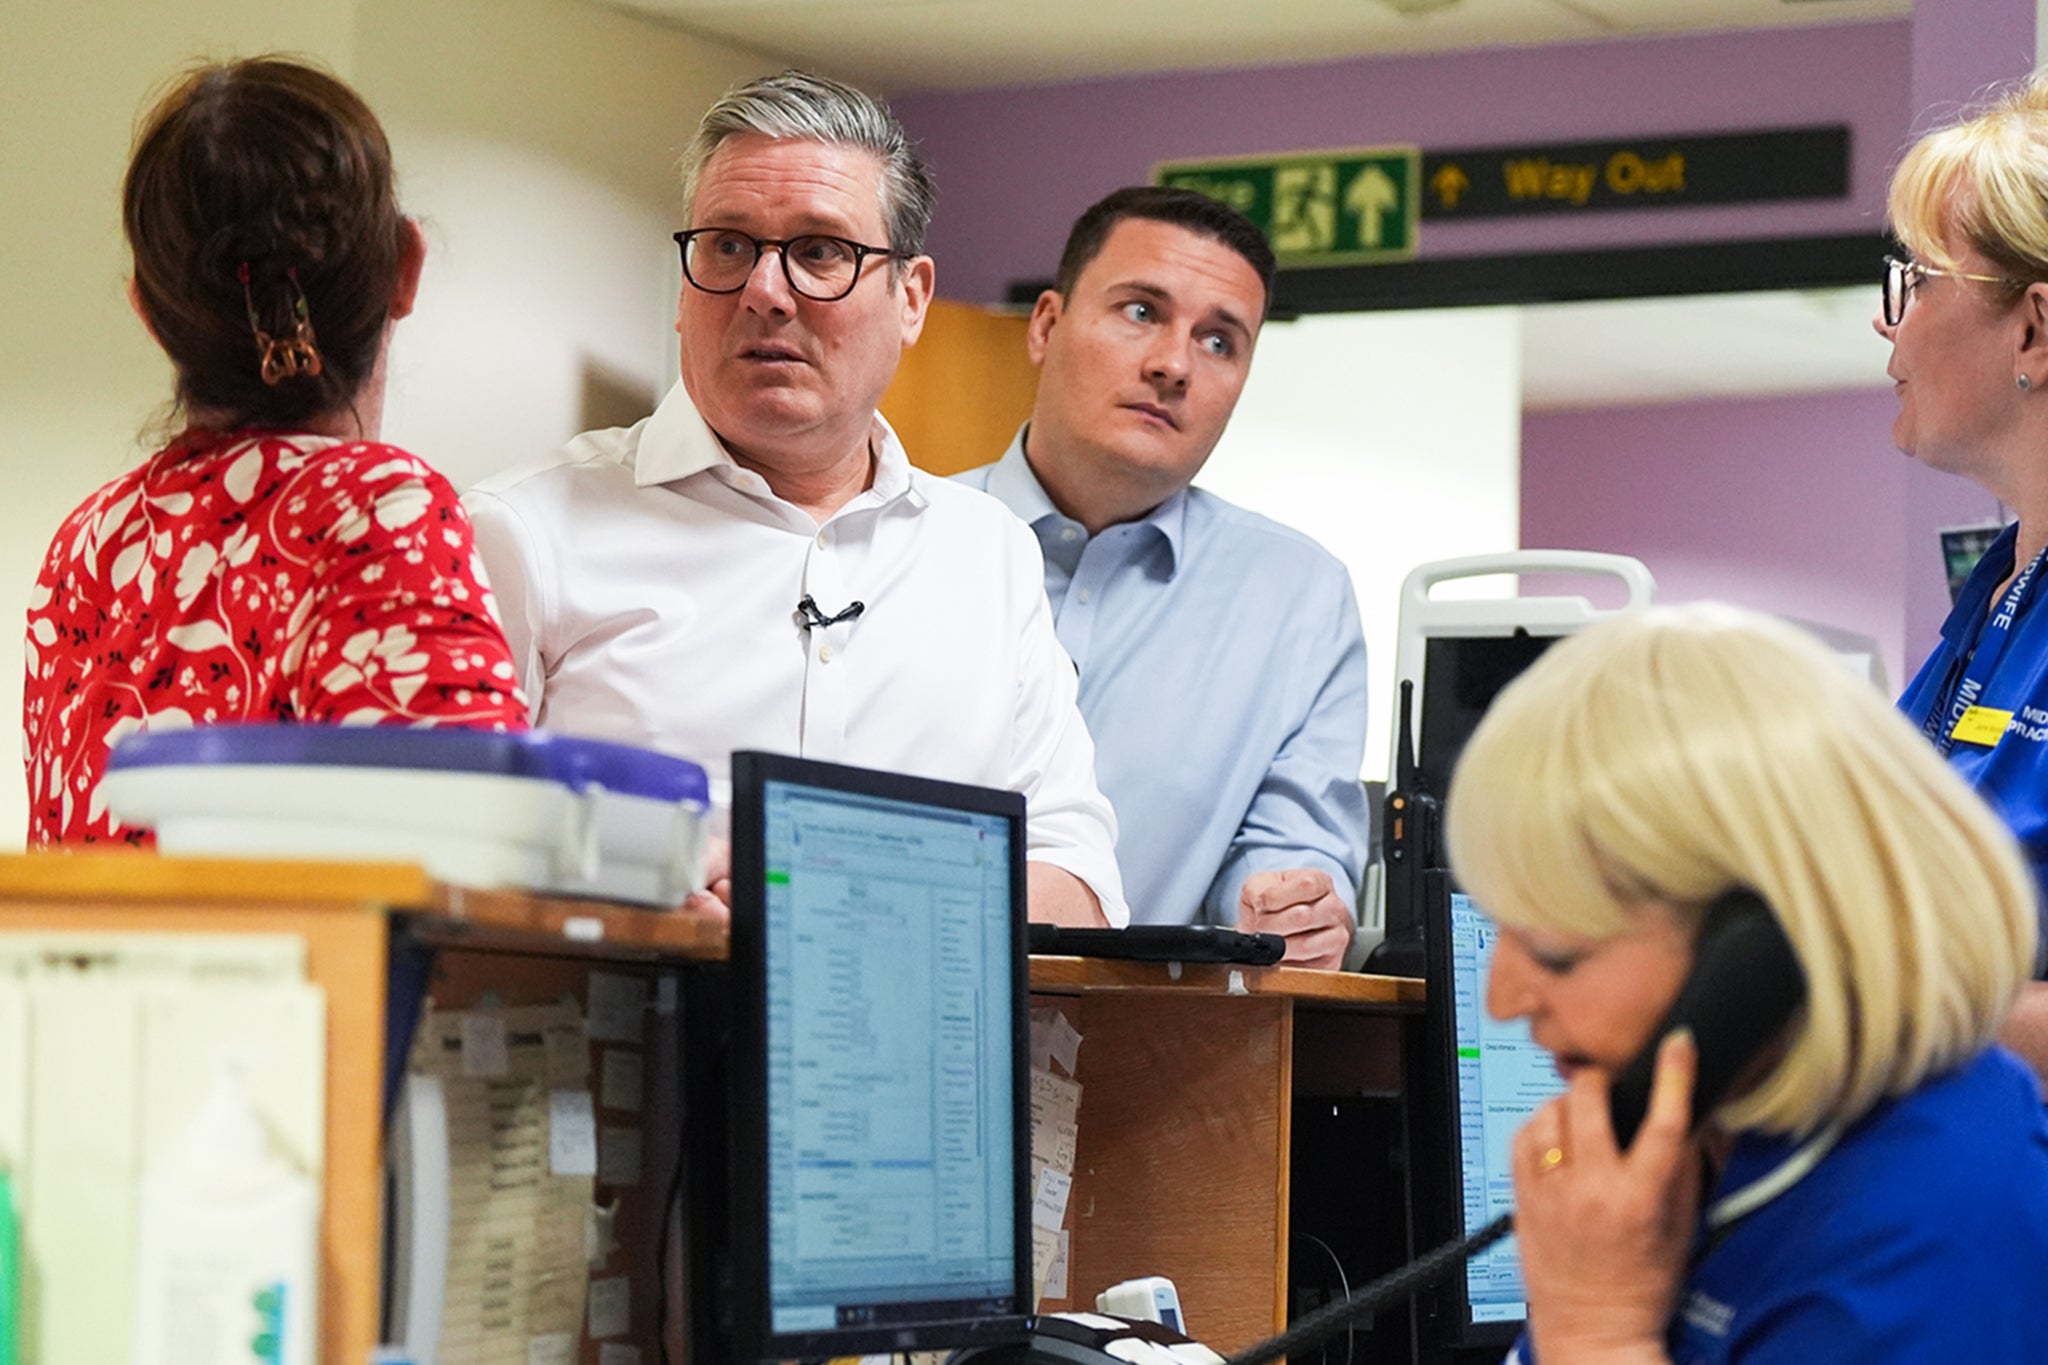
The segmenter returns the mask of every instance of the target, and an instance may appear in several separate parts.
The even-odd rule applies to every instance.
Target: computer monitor
[[[1942,554],[1946,583],[1952,606],[1959,601],[1965,583],[1978,562],[2004,529],[2003,522],[1991,521],[1968,525],[1939,528],[1938,533]]]
[[[1483,715],[1499,692],[1561,637],[1518,629],[1508,633],[1482,636],[1432,637],[1426,639],[1417,723],[1420,733],[1417,757],[1422,791],[1444,800],[1456,762]]]
[[[1473,1234],[1513,1206],[1510,1146],[1514,1135],[1536,1109],[1564,1088],[1547,1053],[1534,1045],[1525,1022],[1494,1022],[1485,1011],[1485,985],[1497,932],[1483,908],[1454,886],[1452,871],[1440,867],[1416,873],[1417,893],[1408,899],[1419,921],[1427,986],[1424,1025],[1409,1057],[1414,1213],[1418,1248],[1432,1247]],[[1424,790],[1444,800],[1459,755],[1497,694],[1562,636],[1517,630],[1491,636],[1429,638],[1421,697],[1420,781]],[[1417,1327],[1432,1360],[1492,1359],[1519,1334],[1527,1312],[1517,1246],[1510,1240],[1489,1249],[1416,1298]]]
[[[1418,1162],[1423,1168],[1417,1211],[1429,1245],[1470,1235],[1512,1209],[1514,1197],[1511,1164],[1512,1139],[1535,1111],[1566,1088],[1547,1052],[1533,1042],[1526,1021],[1495,1021],[1485,1009],[1486,980],[1499,930],[1472,897],[1454,889],[1435,903],[1436,922],[1426,928],[1429,980],[1426,1054],[1432,1063],[1415,1077],[1420,1105]],[[1442,1284],[1422,1315],[1434,1338],[1450,1346],[1499,1346],[1513,1340],[1527,1314],[1518,1250],[1511,1239],[1480,1253]]]
[[[1026,1340],[1031,1307],[1024,802],[1020,795],[745,751],[733,756],[731,1159],[733,1350],[742,1362],[928,1350]]]

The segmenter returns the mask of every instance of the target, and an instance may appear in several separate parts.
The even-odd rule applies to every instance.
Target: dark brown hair
[[[133,253],[135,288],[146,319],[178,371],[177,404],[219,415],[231,425],[288,426],[350,407],[374,369],[402,268],[406,225],[397,203],[389,146],[380,124],[360,97],[333,76],[297,61],[263,57],[197,67],[178,80],[143,118],[123,189],[124,228]],[[294,336],[301,293],[320,359],[317,373],[297,373],[266,383],[258,330],[280,339]]]
[[[1274,254],[1262,230],[1238,210],[1192,190],[1157,186],[1131,186],[1114,191],[1088,208],[1072,226],[1059,266],[1055,288],[1062,297],[1070,297],[1080,275],[1101,251],[1114,226],[1128,219],[1158,221],[1213,239],[1242,257],[1256,271],[1264,287],[1266,305],[1270,310],[1276,267]]]

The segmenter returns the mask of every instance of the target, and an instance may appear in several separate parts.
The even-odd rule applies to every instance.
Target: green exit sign
[[[1402,146],[1216,160],[1160,163],[1154,170],[1155,184],[1195,190],[1237,208],[1265,231],[1282,265],[1336,265],[1406,258],[1414,255],[1420,204],[1420,149]]]

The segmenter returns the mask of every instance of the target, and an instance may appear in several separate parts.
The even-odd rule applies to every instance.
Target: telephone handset
[[[1765,902],[1754,891],[1739,887],[1720,896],[1708,907],[1695,943],[1692,971],[1647,1045],[1615,1079],[1610,1090],[1610,1113],[1617,1146],[1630,1146],[1647,1110],[1658,1047],[1666,1036],[1682,1026],[1692,1030],[1698,1061],[1689,1127],[1696,1128],[1765,1047],[1778,1037],[1805,999],[1806,979],[1789,941]]]
[[[1695,944],[1692,971],[1643,1051],[1616,1077],[1610,1091],[1610,1115],[1617,1146],[1630,1146],[1647,1110],[1658,1046],[1676,1028],[1692,1029],[1698,1058],[1690,1125],[1695,1128],[1785,1027],[1806,999],[1806,977],[1786,936],[1765,902],[1753,891],[1739,887],[1720,896],[1707,908]],[[1439,1280],[1458,1265],[1511,1234],[1514,1216],[1508,1213],[1460,1241],[1445,1243],[1408,1265],[1296,1320],[1284,1333],[1236,1352],[1225,1365],[1252,1365],[1304,1353],[1356,1322]]]

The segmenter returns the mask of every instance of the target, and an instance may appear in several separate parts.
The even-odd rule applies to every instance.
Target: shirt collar
[[[634,480],[639,488],[675,482],[710,471],[730,486],[754,496],[774,496],[760,487],[758,477],[738,465],[695,407],[684,385],[678,380],[646,422],[634,457]],[[908,494],[914,506],[922,507],[926,500],[915,484],[905,447],[879,411],[874,416],[875,469],[872,485],[846,506],[884,505]]]
[[[1707,1228],[1718,1232],[1786,1192],[1804,1178],[1835,1148],[1849,1126],[1838,1122],[1799,1142],[1777,1135],[1746,1133],[1738,1136],[1704,1217]]]
[[[1062,524],[1072,521],[1057,509],[1030,465],[1025,453],[1029,427],[1028,423],[1021,427],[1003,456],[989,472],[986,491],[1000,499],[1035,529],[1047,517],[1057,518]],[[1145,516],[1127,525],[1150,529],[1166,546],[1165,578],[1171,579],[1178,570],[1188,497],[1187,489],[1183,487]]]

